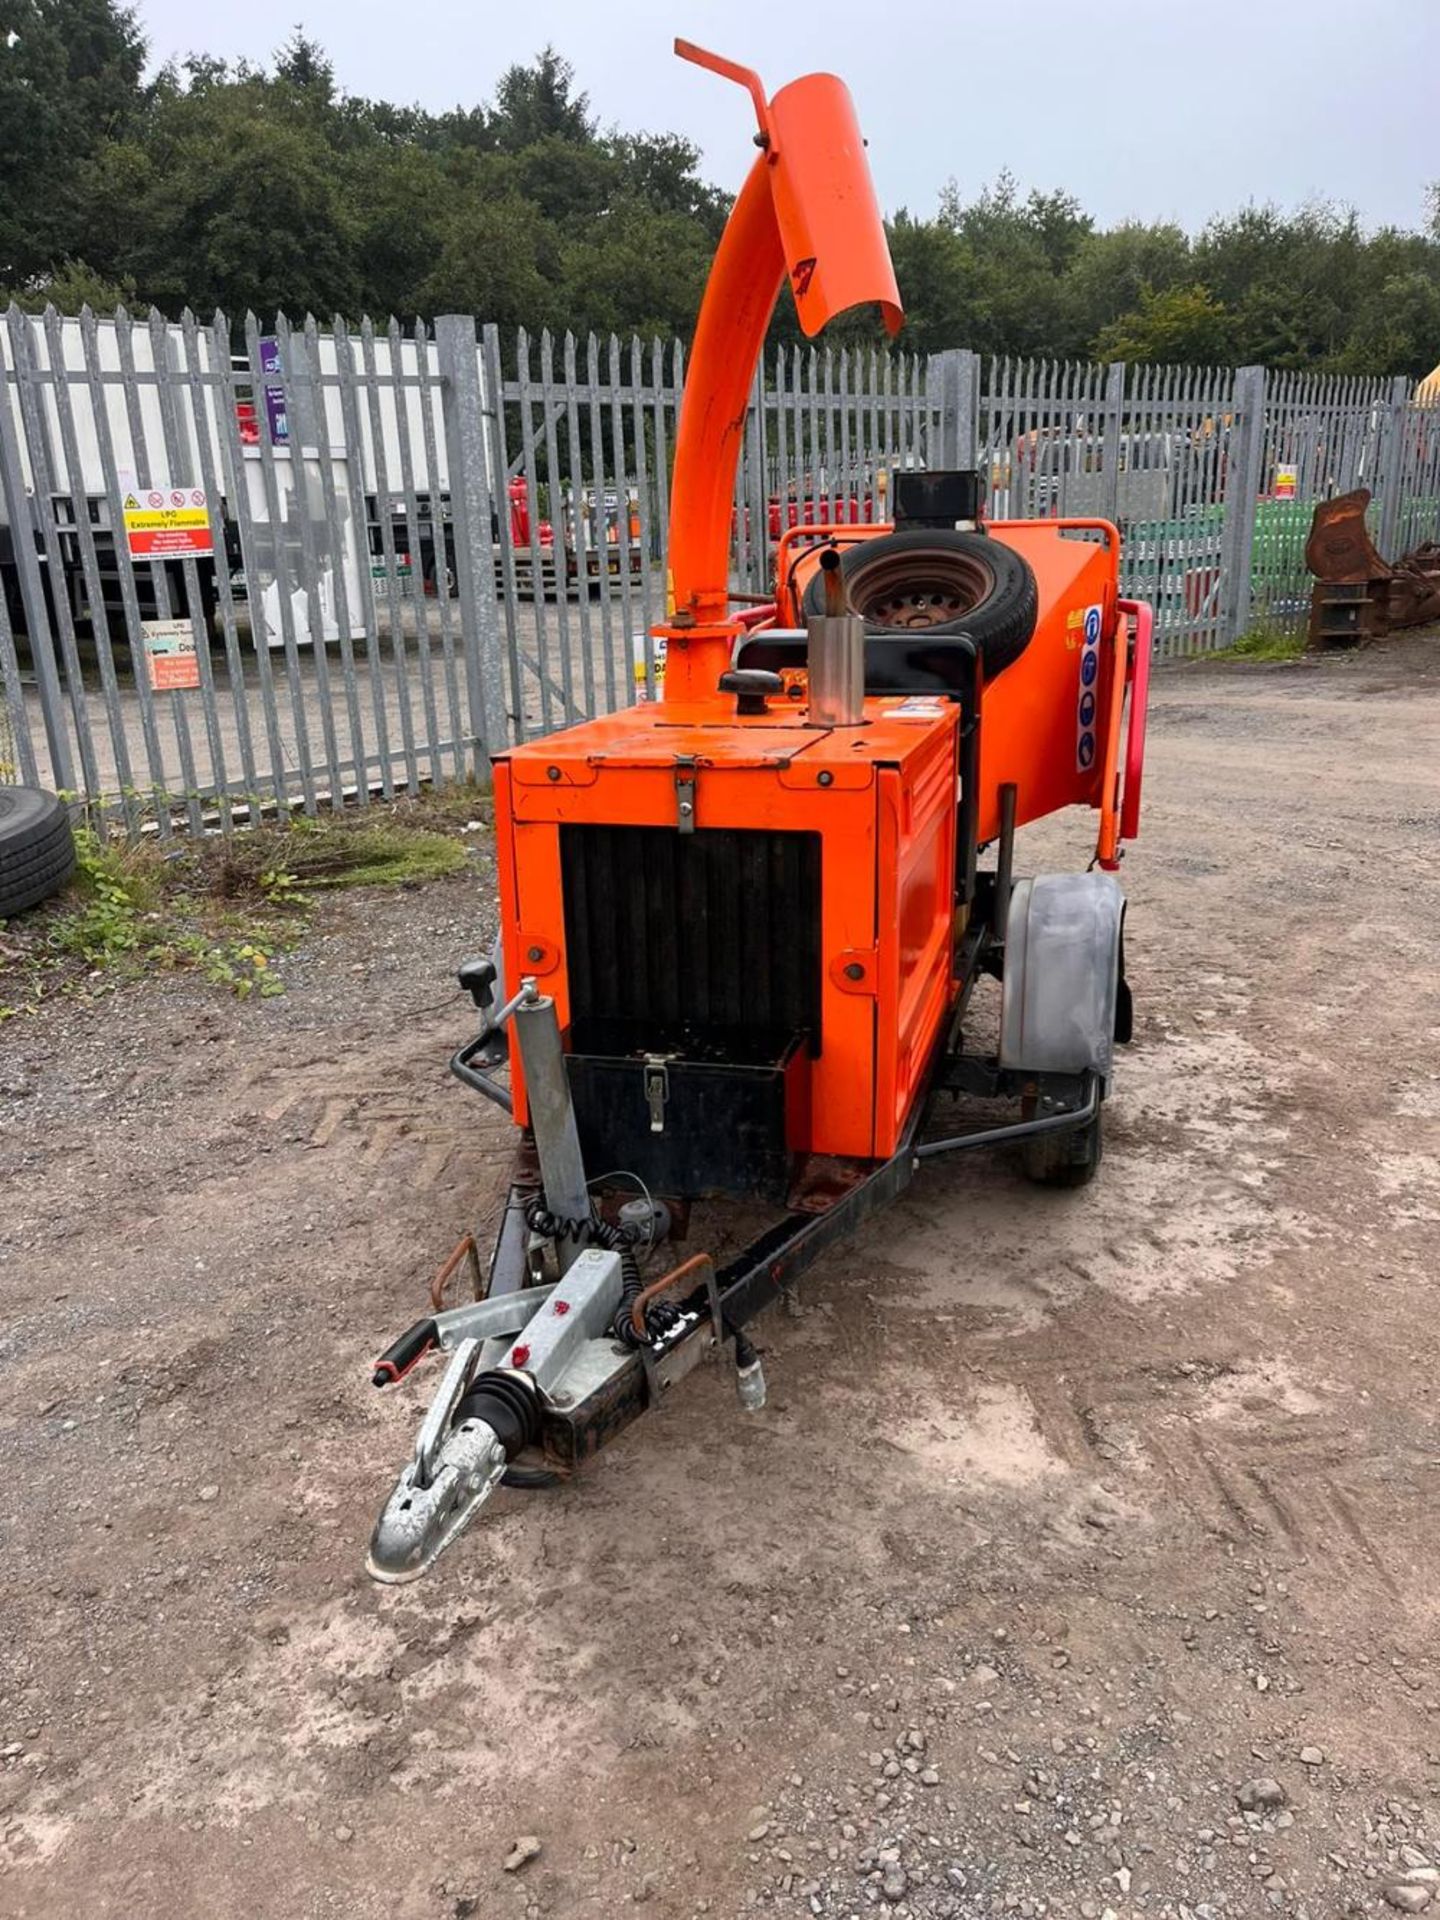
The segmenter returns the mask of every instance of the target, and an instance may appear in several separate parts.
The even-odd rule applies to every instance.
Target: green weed
[[[220,908],[203,886],[202,856],[188,847],[167,854],[155,846],[102,841],[87,824],[76,829],[77,868],[69,887],[52,906],[24,922],[26,945],[6,952],[18,965],[6,969],[0,1018],[31,1010],[51,993],[97,992],[157,970],[190,970],[242,997],[282,994],[283,982],[271,970],[274,955],[295,939],[295,924],[261,914],[241,920]],[[283,876],[271,876],[270,898],[275,905],[291,905],[303,897],[285,885]]]
[[[466,843],[451,834],[412,824],[407,817],[372,809],[365,815],[315,820],[299,817],[294,822],[233,835],[223,853],[220,889],[232,895],[256,892],[275,904],[300,904],[312,891],[363,886],[418,884],[460,871],[467,863]]]
[[[55,992],[94,994],[157,970],[188,970],[241,998],[269,998],[285,992],[275,959],[302,937],[316,898],[324,891],[358,886],[415,885],[456,873],[468,864],[475,826],[489,821],[489,795],[477,788],[462,788],[339,814],[302,816],[221,836],[102,841],[88,824],[76,830],[77,868],[69,889],[0,936],[0,1020],[28,1010]]]
[[[75,833],[77,864],[71,890],[80,903],[53,921],[46,942],[53,952],[80,958],[92,966],[100,966],[134,952],[141,945],[141,922],[135,881],[126,870],[124,855],[116,848],[101,843],[90,827],[82,826]]]
[[[1293,633],[1259,626],[1240,636],[1232,646],[1203,657],[1211,659],[1235,659],[1266,663],[1298,659],[1306,652],[1306,636],[1302,633]]]

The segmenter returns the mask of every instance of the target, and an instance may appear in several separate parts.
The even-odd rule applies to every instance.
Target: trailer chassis
[[[563,1072],[546,1071],[548,1099],[532,1098],[534,1125],[520,1143],[489,1261],[483,1270],[474,1236],[464,1237],[435,1276],[430,1314],[413,1324],[374,1365],[373,1384],[388,1387],[432,1351],[449,1351],[451,1359],[408,1462],[372,1536],[368,1570],[386,1583],[415,1579],[450,1545],[499,1484],[533,1489],[557,1485],[658,1401],[707,1356],[729,1350],[742,1407],[764,1406],[764,1370],[744,1330],[818,1260],[904,1192],[926,1161],[943,1155],[994,1148],[1098,1125],[1105,1080],[1098,1072],[1024,1074],[963,1047],[963,1024],[973,990],[984,974],[1002,977],[1013,827],[1006,823],[994,873],[966,874],[975,909],[955,949],[956,996],[928,1063],[922,1090],[895,1154],[880,1161],[812,1157],[801,1162],[782,1216],[721,1265],[703,1251],[682,1260],[629,1301],[630,1338],[610,1339],[627,1307],[618,1244],[571,1251],[556,1280],[534,1229],[538,1207],[556,1211],[555,1190],[584,1176],[568,1166],[574,1123]],[[528,982],[450,1062],[462,1082],[508,1110],[508,1094],[489,1075],[504,1055],[500,1027],[518,1012],[559,1059],[559,1034],[549,1002]],[[947,1093],[1023,1101],[1023,1118],[933,1137],[935,1100]],[[482,1003],[494,970],[472,965],[460,977]],[[474,1299],[447,1306],[451,1281],[463,1270],[469,1272]],[[1128,1040],[1128,996],[1122,983],[1116,1037]],[[542,1345],[559,1323],[571,1337],[562,1350]],[[545,1056],[527,1051],[527,1081],[536,1086],[531,1064]],[[564,1236],[548,1253],[564,1261]]]

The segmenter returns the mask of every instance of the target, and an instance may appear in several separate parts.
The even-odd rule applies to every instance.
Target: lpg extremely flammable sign
[[[156,485],[126,493],[123,500],[123,515],[128,552],[135,559],[212,555],[214,547],[206,492],[202,488]]]

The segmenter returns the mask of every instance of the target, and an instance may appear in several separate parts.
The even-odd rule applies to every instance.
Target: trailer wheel
[[[1102,1111],[1097,1110],[1094,1118],[1083,1127],[1072,1131],[1039,1135],[1019,1143],[1024,1174],[1034,1183],[1051,1187],[1075,1189],[1088,1184],[1094,1177],[1100,1165],[1103,1151]]]
[[[0,920],[7,919],[43,901],[63,884],[75,867],[75,849],[68,811],[57,795],[36,789],[0,786]]]
[[[1021,656],[1033,633],[1038,613],[1038,592],[1034,574],[1024,557],[998,539],[977,532],[928,528],[904,530],[866,540],[842,550],[841,573],[849,607],[863,618],[867,632],[877,634],[918,633],[930,638],[969,636],[979,649],[986,679],[992,679]],[[824,613],[824,580],[817,572],[803,595],[806,614]]]

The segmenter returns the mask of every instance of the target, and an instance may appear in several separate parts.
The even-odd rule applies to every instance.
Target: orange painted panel
[[[980,741],[980,839],[992,839],[999,829],[999,787],[1013,781],[1017,788],[1017,825],[1073,804],[1098,806],[1109,710],[1101,711],[1105,660],[1116,643],[1119,536],[1107,547],[1094,540],[1064,536],[1051,522],[997,523],[991,532],[1026,557],[1036,575],[1041,612],[1034,635],[1021,657],[984,689]],[[1091,708],[1082,707],[1087,694],[1094,695]]]
[[[936,751],[923,765],[881,771],[878,895],[883,907],[879,930],[875,1151],[878,1156],[892,1154],[917,1094],[936,1034],[953,996],[952,965],[953,887],[955,860],[955,745],[953,734],[935,740]]]
[[[694,757],[696,830],[735,827],[817,832],[821,835],[821,1051],[811,1068],[809,1151],[866,1158],[890,1152],[950,990],[950,882],[954,865],[954,775],[957,710],[950,705],[921,720],[893,718],[900,701],[867,702],[870,725],[830,731],[797,726],[793,712],[761,721],[703,723],[683,708],[654,707],[610,715],[503,755],[496,762],[496,821],[507,981],[518,981],[531,967],[529,951],[541,950],[549,970],[541,977],[565,1027],[569,1015],[558,829],[566,822],[677,827],[676,755]],[[523,1087],[512,1064],[517,1122],[527,1118]],[[897,1044],[910,1062],[896,1079]],[[859,982],[846,976],[847,965],[864,971]]]

